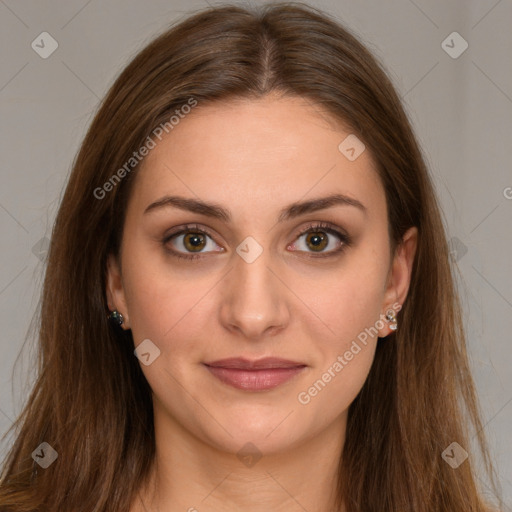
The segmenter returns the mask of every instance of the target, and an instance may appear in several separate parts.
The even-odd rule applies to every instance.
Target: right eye
[[[179,228],[175,231],[167,235],[162,242],[166,249],[171,255],[179,258],[192,259],[197,259],[202,257],[200,254],[207,252],[222,252],[225,250],[217,245],[209,234],[203,229],[196,225],[187,225]],[[169,243],[173,247],[169,249]],[[215,247],[220,248],[220,250],[216,250]],[[209,251],[208,248],[213,249]]]

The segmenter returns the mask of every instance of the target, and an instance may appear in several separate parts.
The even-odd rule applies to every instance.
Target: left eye
[[[320,226],[311,226],[301,233],[295,242],[288,247],[290,247],[299,251],[317,253],[321,253],[322,256],[327,256],[342,251],[344,247],[349,245],[350,241],[348,236],[343,234],[328,226],[318,225]],[[332,239],[333,236],[338,239],[338,242]]]

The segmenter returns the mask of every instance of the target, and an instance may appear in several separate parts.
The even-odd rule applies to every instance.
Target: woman
[[[91,126],[78,155],[54,227],[42,300],[39,377],[18,423],[17,437],[5,465],[0,488],[1,511],[211,511],[254,510],[469,512],[488,510],[478,487],[468,427],[474,427],[492,483],[493,475],[467,359],[460,309],[451,272],[444,228],[428,171],[396,92],[377,61],[349,32],[322,13],[298,4],[273,4],[256,11],[230,6],[198,12],[160,36],[135,57],[111,88]]]

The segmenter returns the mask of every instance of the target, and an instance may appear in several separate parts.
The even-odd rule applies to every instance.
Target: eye
[[[335,256],[353,243],[348,235],[337,230],[331,224],[319,222],[310,224],[301,230],[296,240],[286,248],[308,253],[309,257],[315,258]],[[212,252],[224,252],[224,249],[216,244],[207,230],[194,224],[182,226],[165,237],[162,242],[168,253],[174,257],[192,260],[202,258],[202,254]],[[300,242],[302,237],[305,237],[304,244]],[[337,238],[338,242],[332,240],[333,237]]]
[[[205,252],[222,252],[225,250],[214,242],[208,232],[196,225],[188,225],[180,227],[179,231],[175,231],[165,237],[162,242],[170,253],[178,258],[193,259],[202,258],[201,254]],[[171,248],[168,247],[170,243]],[[216,247],[220,249],[215,250]],[[212,251],[207,249],[214,249]]]
[[[310,257],[326,257],[333,256],[345,250],[345,248],[351,245],[351,239],[348,235],[337,230],[328,223],[313,223],[302,229],[297,239],[299,241],[292,244],[287,248],[295,249],[301,252],[308,252]],[[332,240],[333,236],[338,238],[338,242]],[[302,237],[305,237],[303,242],[301,243]]]

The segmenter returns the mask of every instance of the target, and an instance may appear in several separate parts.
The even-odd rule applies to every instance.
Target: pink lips
[[[229,358],[208,363],[204,363],[208,370],[216,377],[223,382],[236,388],[249,391],[261,391],[274,388],[287,381],[302,371],[306,366],[305,364],[277,358],[266,358],[252,361],[242,358]]]

